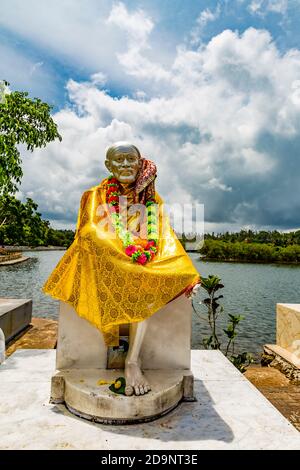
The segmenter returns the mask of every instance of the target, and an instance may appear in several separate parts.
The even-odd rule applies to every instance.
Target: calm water
[[[242,314],[245,318],[238,329],[240,333],[237,342],[237,350],[246,350],[256,354],[261,351],[261,346],[266,343],[271,343],[275,341],[275,307],[277,302],[288,303],[300,303],[300,266],[285,265],[202,262],[197,254],[189,254],[201,275],[215,274],[222,278],[224,285],[222,302],[224,309],[222,316],[221,329],[225,322],[227,313]],[[0,267],[0,297],[27,298],[33,298],[33,315],[39,317],[47,317],[55,319],[58,317],[58,302],[42,293],[41,288],[44,282],[63,254],[63,251],[49,251],[45,252],[29,252],[25,254],[32,258],[26,262],[16,265],[4,267]],[[197,304],[204,296],[200,293],[198,298],[194,300],[195,307],[200,314],[200,318],[194,314],[192,344],[193,348],[201,348],[202,338],[208,333],[204,307]]]

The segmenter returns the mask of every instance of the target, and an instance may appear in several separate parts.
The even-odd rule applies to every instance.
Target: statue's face
[[[131,151],[127,152],[121,149],[115,151],[111,157],[104,162],[107,168],[120,183],[127,184],[133,183],[136,179],[139,171],[141,167],[141,159],[137,152],[133,148]]]

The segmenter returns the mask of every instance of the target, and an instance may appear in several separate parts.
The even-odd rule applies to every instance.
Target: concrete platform
[[[0,298],[0,326],[5,336],[6,343],[7,343],[18,334],[23,330],[30,324],[32,317],[32,299],[22,299]]]
[[[192,371],[195,377],[195,394],[198,401],[193,403],[183,403],[167,415],[153,422],[135,425],[116,426],[96,424],[76,417],[67,411],[63,405],[49,405],[50,380],[55,368],[55,350],[18,350],[0,368],[0,449],[129,449],[290,449],[300,449],[300,434],[228,360],[218,351],[192,351]]]

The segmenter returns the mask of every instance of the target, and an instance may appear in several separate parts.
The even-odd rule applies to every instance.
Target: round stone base
[[[147,394],[140,396],[127,396],[115,393],[109,390],[109,384],[98,385],[101,381],[112,382],[124,374],[124,370],[89,369],[60,371],[52,377],[51,398],[51,403],[64,403],[69,410],[76,415],[92,421],[108,424],[124,424],[150,421],[160,417],[175,408],[184,397],[185,381],[191,382],[191,372],[184,370],[145,370],[145,375],[152,388]]]

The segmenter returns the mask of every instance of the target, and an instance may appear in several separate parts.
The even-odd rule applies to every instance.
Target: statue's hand
[[[193,298],[197,293],[201,286],[201,282],[200,280],[195,284],[189,285],[185,292],[186,297],[191,298]]]
[[[191,295],[193,298],[196,295],[201,287],[201,283],[199,283],[195,285],[192,290]]]

